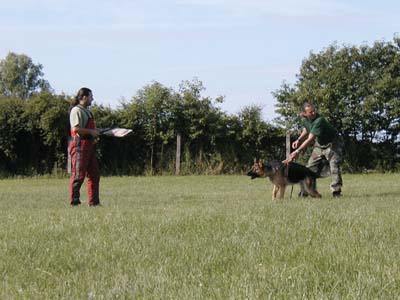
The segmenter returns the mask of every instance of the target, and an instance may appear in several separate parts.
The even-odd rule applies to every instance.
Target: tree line
[[[208,97],[202,97],[201,92],[204,88],[201,81],[195,80],[182,82],[179,93],[155,81],[139,90],[132,100],[124,103],[115,109],[101,105],[95,105],[91,108],[96,120],[97,127],[104,128],[115,126],[133,129],[133,134],[121,139],[103,136],[97,140],[97,150],[102,172],[109,175],[130,175],[175,173],[176,136],[181,135],[182,147],[181,174],[205,174],[236,173],[246,169],[255,157],[265,157],[282,156],[284,152],[284,137],[277,128],[262,120],[262,108],[257,106],[246,107],[237,115],[230,115],[222,111],[218,106],[219,99],[212,100]],[[3,176],[18,174],[30,175],[51,173],[56,169],[66,169],[69,128],[69,119],[68,115],[70,96],[54,94],[45,89],[33,95],[27,100],[10,97],[0,98],[0,166]]]
[[[205,88],[199,79],[183,80],[177,91],[158,82],[152,82],[137,91],[130,100],[121,102],[116,109],[95,104],[92,108],[98,128],[114,126],[132,128],[134,133],[123,139],[102,136],[97,141],[97,151],[103,174],[114,175],[171,174],[175,172],[177,136],[181,136],[181,174],[226,174],[243,172],[251,165],[254,158],[281,159],[285,157],[285,136],[288,130],[294,139],[299,133],[298,113],[303,102],[311,100],[343,136],[346,144],[344,166],[344,171],[357,172],[367,169],[394,171],[399,169],[400,93],[400,38],[394,38],[392,42],[377,41],[373,45],[350,46],[333,44],[318,53],[312,53],[302,62],[296,81],[292,86],[284,82],[273,94],[277,101],[276,110],[280,117],[271,122],[263,120],[261,106],[246,106],[237,114],[228,114],[219,107],[224,97],[213,99],[204,95]],[[66,170],[69,127],[68,109],[71,95],[57,95],[44,77],[42,65],[33,63],[31,58],[23,54],[9,53],[0,63],[0,174],[4,176],[44,174]]]

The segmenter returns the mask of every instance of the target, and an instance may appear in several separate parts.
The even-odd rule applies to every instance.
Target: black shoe
[[[300,191],[298,195],[298,197],[299,197],[303,198],[308,197],[308,193],[304,191]]]
[[[332,194],[332,195],[334,198],[338,198],[342,197],[341,191],[334,191]]]
[[[70,206],[77,206],[81,204],[80,200],[78,199],[76,200],[72,200],[70,204],[72,205]]]

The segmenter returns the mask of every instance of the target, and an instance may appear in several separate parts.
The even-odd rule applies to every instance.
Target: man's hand
[[[286,160],[282,161],[282,163],[287,164],[293,161],[298,154],[299,152],[300,151],[296,150],[292,152]]]
[[[92,129],[91,131],[91,135],[95,138],[99,136],[100,134],[100,129],[95,128],[97,129]]]

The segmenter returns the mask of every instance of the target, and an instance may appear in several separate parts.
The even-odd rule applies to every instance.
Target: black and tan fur
[[[315,182],[318,175],[306,167],[302,165],[292,162],[285,164],[278,161],[272,161],[264,164],[262,161],[255,161],[251,169],[247,175],[254,179],[258,177],[268,177],[269,179],[274,185],[272,193],[272,200],[275,200],[278,192],[279,192],[279,198],[283,200],[284,198],[286,186],[299,183],[302,183],[306,191],[311,197],[320,198],[321,196],[315,188]]]

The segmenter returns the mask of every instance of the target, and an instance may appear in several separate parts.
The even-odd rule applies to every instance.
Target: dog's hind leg
[[[279,187],[280,195],[279,197],[281,201],[282,200],[284,199],[286,186],[284,185],[283,185]]]
[[[316,184],[315,185],[316,178],[306,177],[303,182],[304,183],[303,185],[307,193],[312,197],[317,198],[321,198],[321,194],[318,193],[315,188]]]

